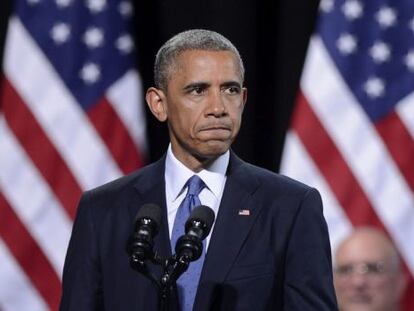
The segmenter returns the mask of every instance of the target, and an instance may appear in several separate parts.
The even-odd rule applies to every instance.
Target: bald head
[[[385,234],[376,228],[368,227],[362,227],[356,229],[352,234],[341,243],[337,250],[335,257],[336,262],[357,260],[368,262],[378,260],[385,261],[390,264],[390,268],[394,269],[399,269],[399,258],[396,250],[392,243]]]
[[[336,252],[335,257],[335,284],[340,310],[345,311],[384,311],[399,310],[399,303],[405,288],[405,279],[400,266],[400,262],[397,251],[386,235],[377,229],[368,227],[364,227],[357,229],[347,238],[341,243]]]

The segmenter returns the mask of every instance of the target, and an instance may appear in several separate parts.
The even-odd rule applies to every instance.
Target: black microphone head
[[[202,224],[203,234],[201,238],[202,240],[206,238],[208,235],[212,227],[215,217],[214,211],[209,207],[204,205],[200,205],[200,206],[194,208],[186,222],[185,226],[186,234],[193,227],[195,223],[199,223]]]
[[[157,205],[152,203],[148,203],[143,205],[142,205],[138,212],[135,218],[135,226],[139,225],[139,222],[143,219],[151,219],[155,228],[155,231],[158,231],[159,226],[160,228],[162,209]]]
[[[160,225],[162,209],[156,204],[143,204],[137,213],[134,222],[134,231],[128,240],[126,250],[130,257],[130,264],[134,269],[143,264],[145,260],[151,259],[153,256],[153,238],[158,232]]]

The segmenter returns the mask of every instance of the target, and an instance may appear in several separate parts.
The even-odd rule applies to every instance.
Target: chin
[[[230,147],[230,144],[221,142],[217,142],[211,143],[210,142],[206,144],[206,145],[199,149],[197,153],[201,158],[210,159],[218,157],[228,151]]]
[[[370,303],[349,303],[341,309],[339,310],[348,311],[374,311],[381,310],[374,306]]]

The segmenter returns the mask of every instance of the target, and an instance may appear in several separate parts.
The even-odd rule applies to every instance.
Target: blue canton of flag
[[[30,0],[18,2],[16,12],[27,29],[48,58],[80,104],[86,109],[91,105],[95,104],[109,86],[122,76],[126,71],[134,66],[134,60],[131,54],[134,49],[134,43],[131,33],[133,7],[129,1],[99,0],[88,0],[84,1],[74,0]]]
[[[319,26],[320,35],[339,70],[354,94],[368,115],[374,122],[380,119],[393,110],[399,101],[413,91],[414,81],[414,2],[409,0],[396,2],[392,1],[377,1],[339,0],[335,2],[335,6],[329,8],[328,1],[324,0],[321,7],[325,9],[325,15]]]

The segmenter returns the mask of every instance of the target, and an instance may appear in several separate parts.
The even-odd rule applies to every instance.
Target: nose
[[[367,276],[363,274],[355,273],[350,276],[350,282],[355,288],[359,288],[359,289],[363,288],[367,285],[368,279],[367,281]]]
[[[221,91],[217,91],[212,93],[210,98],[209,101],[208,110],[207,114],[216,117],[221,117],[227,114],[227,109],[226,107],[224,95]]]

